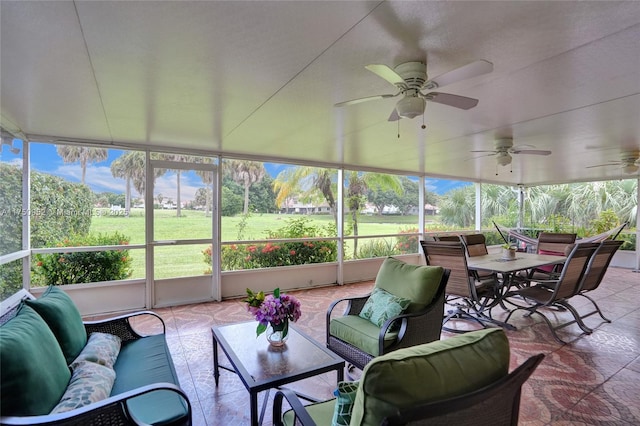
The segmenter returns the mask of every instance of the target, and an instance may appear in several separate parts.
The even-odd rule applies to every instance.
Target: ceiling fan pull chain
[[[400,136],[400,120],[397,120],[397,137],[399,140]]]

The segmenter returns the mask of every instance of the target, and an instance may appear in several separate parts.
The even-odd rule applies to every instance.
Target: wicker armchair
[[[358,316],[371,295],[334,300],[329,307],[326,314],[326,334],[327,348],[339,355],[352,365],[361,369],[374,357],[399,349],[433,341],[440,339],[444,309],[444,292],[449,275],[449,271],[442,268],[407,264],[389,256],[383,263],[376,279],[375,287],[383,289],[395,295],[412,299],[411,303],[404,313],[390,318],[380,327]],[[346,309],[342,316],[333,314],[336,307],[346,304]],[[340,333],[346,329],[349,336]],[[361,342],[369,343],[366,347]]]
[[[544,358],[544,354],[537,354],[509,373],[510,353],[508,339],[502,329],[493,328],[477,331],[405,349],[375,358],[365,367],[358,383],[349,383],[347,387],[338,387],[338,398],[304,406],[292,390],[279,390],[274,397],[273,410],[273,421],[275,426],[321,426],[333,424],[400,425],[461,425],[514,426],[518,423],[521,387]],[[283,410],[285,398],[291,407],[290,411]]]

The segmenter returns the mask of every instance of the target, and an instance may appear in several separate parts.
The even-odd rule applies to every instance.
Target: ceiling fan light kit
[[[512,154],[519,154],[540,155],[544,156],[549,155],[553,152],[546,150],[524,149],[525,148],[534,148],[530,145],[513,146],[513,138],[501,138],[494,141],[494,150],[474,150],[470,152],[489,153],[481,156],[481,157],[488,156],[495,156],[497,164],[501,166],[505,166],[511,164],[512,160]]]
[[[424,113],[425,107],[425,103],[424,99],[417,97],[413,97],[407,96],[399,101],[396,105],[396,109],[399,116],[403,118],[411,119]]]
[[[623,173],[628,174],[633,174],[640,170],[640,151],[626,151],[621,153],[621,159],[618,161],[610,161],[607,163],[590,166],[585,167],[587,168],[603,167],[614,166],[620,166]]]
[[[429,81],[425,63],[416,61],[402,63],[393,68],[383,64],[373,64],[365,66],[365,68],[392,84],[400,91],[395,94],[389,94],[377,95],[341,102],[334,105],[338,107],[352,105],[367,101],[383,99],[403,95],[403,99],[399,100],[387,121],[396,121],[402,118],[412,119],[424,113],[426,101],[443,104],[466,110],[476,106],[479,100],[453,94],[433,92],[424,93],[420,90],[432,90],[442,86],[491,72],[494,64],[485,60],[479,60],[450,71]]]
[[[496,156],[496,162],[501,166],[505,166],[510,164],[512,160],[511,156],[508,152],[504,151],[503,152],[499,152]]]

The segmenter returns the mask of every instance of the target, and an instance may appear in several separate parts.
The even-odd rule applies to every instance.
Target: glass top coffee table
[[[345,361],[319,343],[290,324],[288,341],[282,348],[272,348],[263,334],[256,339],[256,321],[242,323],[212,327],[213,345],[214,375],[216,386],[219,380],[220,368],[235,372],[239,377],[250,394],[251,424],[255,426],[260,424],[264,415],[265,406],[258,420],[258,393],[290,383],[334,370],[337,374],[337,381],[343,381]],[[232,370],[220,365],[218,358],[218,346],[222,349],[234,369]]]

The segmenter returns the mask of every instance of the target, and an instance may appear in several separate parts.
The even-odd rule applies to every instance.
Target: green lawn
[[[183,210],[180,217],[176,216],[176,210],[154,210],[154,228],[155,240],[199,239],[211,237],[211,217],[206,217],[203,211]],[[204,262],[202,252],[206,245],[192,245],[188,246],[172,246],[156,248],[155,277],[174,277],[204,273],[207,266]],[[285,226],[287,218],[299,218],[299,215],[261,214],[254,214],[247,218],[243,233],[239,235],[240,225],[243,220],[241,216],[221,218],[221,241],[261,239],[265,238],[269,230],[275,230]],[[91,232],[100,233],[112,233],[116,231],[130,238],[130,244],[144,244],[145,240],[144,210],[140,209],[132,209],[131,215],[127,217],[109,215],[107,209],[92,218]],[[362,216],[359,225],[359,236],[397,233],[405,229],[417,227],[417,216]],[[130,250],[133,260],[134,278],[144,277],[145,263],[144,250]],[[322,226],[333,222],[333,217],[329,215],[307,216],[312,222]],[[350,250],[350,242],[345,249]]]

